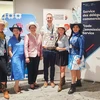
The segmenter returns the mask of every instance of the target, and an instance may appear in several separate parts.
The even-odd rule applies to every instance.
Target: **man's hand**
[[[58,51],[62,49],[58,47],[56,47],[56,51],[57,49]]]

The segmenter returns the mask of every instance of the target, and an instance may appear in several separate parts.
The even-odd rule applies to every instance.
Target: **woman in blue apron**
[[[74,23],[76,24],[72,24],[70,25],[72,32],[71,36],[69,40],[70,40],[70,46],[69,61],[68,67],[71,71],[71,73],[72,81],[70,91],[69,89],[68,94],[71,94],[75,92],[76,90],[76,86],[82,86],[81,81],[81,71],[80,71],[84,66],[84,44],[85,40],[84,42],[84,36],[82,35],[83,25],[78,23]]]
[[[22,30],[23,29],[16,24],[14,24],[13,27],[10,27],[11,32],[13,32],[13,35],[10,39],[8,43],[9,48],[8,51],[9,49],[9,54],[11,58],[12,73],[13,77],[15,81],[15,84],[14,89],[16,93],[20,92],[21,91],[19,85],[19,80],[23,80],[24,78],[24,68],[25,64],[24,49],[24,41],[21,39],[20,34]]]

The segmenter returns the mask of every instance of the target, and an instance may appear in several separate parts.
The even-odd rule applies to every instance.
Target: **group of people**
[[[20,35],[22,31],[22,28],[16,24],[9,28],[13,35],[8,42],[8,45],[6,42],[6,37],[3,31],[6,25],[5,21],[1,20],[0,21],[0,91],[4,93],[4,97],[7,99],[9,98],[9,94],[7,88],[7,77],[8,73],[7,69],[8,55],[10,56],[11,60],[12,77],[14,78],[15,82],[14,89],[15,93],[17,93],[21,92],[21,88],[19,85],[19,81],[24,79],[24,73],[25,63],[27,64],[28,76],[28,82],[30,85],[30,89],[36,89],[34,88],[39,86],[38,85],[36,82],[37,77],[38,73],[38,69],[40,60],[43,59],[44,69],[44,87],[46,88],[48,85],[48,69],[50,66],[50,84],[53,89],[55,86],[54,80],[55,72],[55,65],[59,66],[60,70],[60,82],[58,86],[58,91],[59,93],[62,89],[62,87],[65,83],[65,73],[66,65],[71,71],[72,80],[70,89],[67,94],[71,94],[75,92],[76,90],[76,86],[82,86],[81,81],[81,70],[80,72],[81,67],[79,67],[76,69],[73,67],[75,59],[76,56],[77,58],[76,63],[80,65],[82,59],[84,54],[84,36],[82,35],[83,25],[78,23],[71,24],[70,27],[72,31],[70,38],[67,37],[66,32],[67,31],[65,26],[62,24],[60,24],[57,28],[53,23],[53,17],[51,13],[48,13],[46,16],[47,24],[41,28],[40,33],[37,33],[38,25],[38,24],[34,22],[29,22],[31,23],[27,24],[27,28],[29,31],[29,33],[25,36],[24,40],[22,39]]]

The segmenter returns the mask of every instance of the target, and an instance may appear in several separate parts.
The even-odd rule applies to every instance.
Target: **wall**
[[[60,0],[60,2],[56,2],[56,0],[14,0],[14,11],[20,13],[30,13],[36,15],[37,20],[41,27],[43,23],[42,21],[43,19],[43,10],[44,8],[53,9],[62,9],[63,7],[62,8],[63,4],[63,2],[62,4]],[[67,0],[63,0],[65,1]]]
[[[0,1],[0,19],[4,13],[13,13],[13,2],[9,1]]]
[[[72,9],[74,7],[81,6],[81,2],[88,1],[97,1],[95,0],[13,0],[14,2],[14,12],[17,13],[30,13],[35,15],[39,24],[40,24],[41,27],[43,23],[43,9]]]
[[[74,7],[80,7],[81,10],[81,3],[83,2],[96,1],[100,1],[100,0],[14,0],[14,12],[17,13],[30,13],[35,15],[39,24],[40,24],[41,27],[43,23],[43,9],[72,9]],[[87,70],[88,71],[83,71],[82,73],[82,77],[89,80],[89,79],[92,80],[96,81],[100,81],[99,77],[98,77],[99,75],[99,70],[97,68],[99,68],[98,66],[96,69],[95,68],[93,69],[95,72],[95,73],[89,72],[90,70],[86,68]],[[57,75],[58,77],[55,78],[57,79],[59,78],[59,76],[57,73],[56,77]],[[98,72],[97,74],[96,71],[94,70],[97,70]],[[96,76],[97,77],[99,78],[97,80]],[[90,76],[89,78],[87,77]],[[56,68],[57,70],[57,67]],[[69,73],[68,74],[69,76]],[[68,79],[68,76],[67,77]],[[92,77],[93,76],[95,77]]]

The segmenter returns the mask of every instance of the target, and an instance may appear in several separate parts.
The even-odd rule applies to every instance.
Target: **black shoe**
[[[70,91],[69,89],[68,94],[71,94],[75,92],[76,91],[76,87],[75,84],[71,84]]]
[[[38,84],[34,84],[35,88],[39,88],[39,85]]]
[[[36,87],[32,88],[34,87],[30,87],[31,90],[34,90],[35,88]]]
[[[76,87],[82,87],[81,79],[78,79],[76,82]]]

